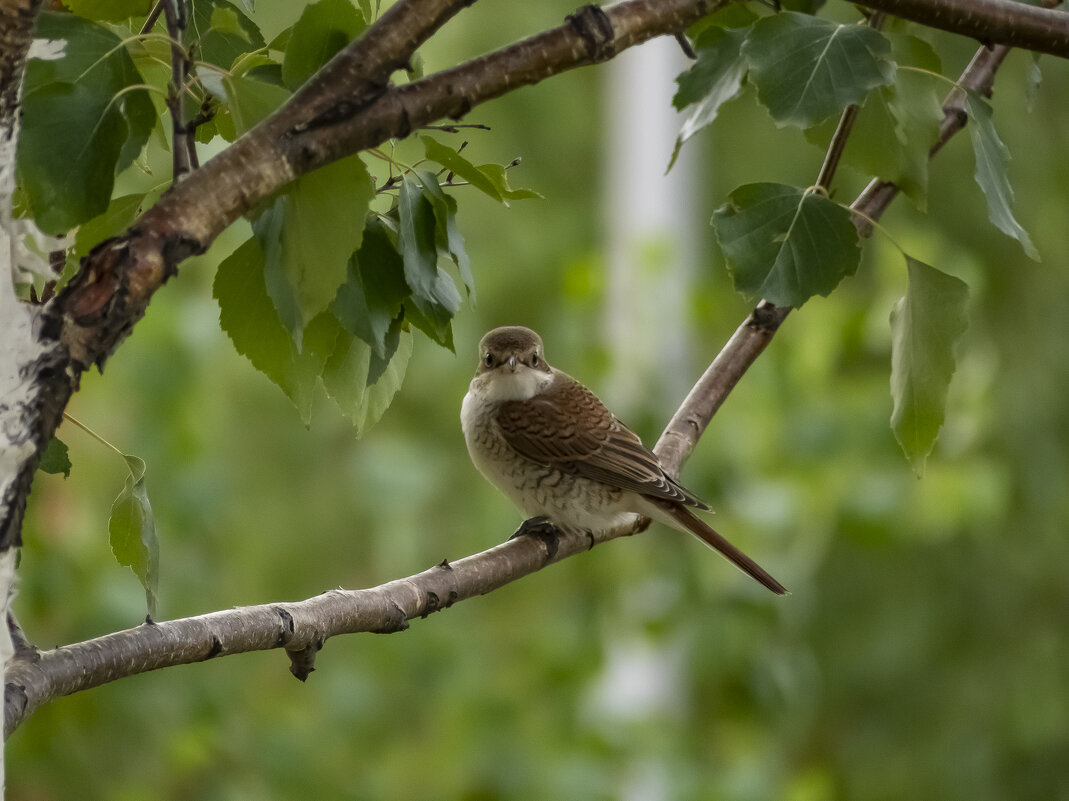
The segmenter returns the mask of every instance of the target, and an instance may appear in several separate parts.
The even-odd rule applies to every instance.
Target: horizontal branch
[[[624,50],[656,36],[676,33],[730,0],[626,0],[603,10],[595,6],[584,6],[564,24],[480,58],[402,86],[389,85],[387,77],[411,56],[410,41],[398,52],[374,52],[382,66],[376,81],[366,78],[368,54],[357,48],[362,43],[381,39],[380,21],[330,62],[282,108],[188,178],[145,213],[134,230],[158,232],[194,253],[206,249],[220,232],[270,194],[298,176],[343,157],[410,134],[415,129],[444,118],[460,119],[477,105],[571,69],[603,62]],[[462,2],[438,0],[445,10],[455,11]]]
[[[291,671],[303,681],[314,668],[315,655],[330,636],[363,632],[392,633],[407,629],[410,622],[474,596],[486,594],[548,565],[592,548],[596,544],[634,531],[627,529],[590,535],[563,533],[544,537],[522,536],[452,563],[444,562],[428,570],[369,589],[329,591],[304,601],[266,604],[232,609],[183,619],[151,623],[49,651],[24,650],[9,663],[5,676],[4,723],[5,738],[39,706],[47,701],[147,671],[241,653],[284,648],[291,658]]]
[[[294,134],[287,146],[287,157],[305,171],[348,154],[369,148],[391,138],[404,138],[414,129],[443,118],[461,119],[477,105],[569,70],[606,61],[626,49],[662,35],[674,35],[731,0],[628,0],[608,7],[584,6],[562,25],[472,61],[399,87],[392,87],[350,119],[343,118]]]
[[[1031,5],[1015,0],[865,0],[865,6],[928,26],[976,39],[987,45],[999,44],[1069,58],[1069,13]]]

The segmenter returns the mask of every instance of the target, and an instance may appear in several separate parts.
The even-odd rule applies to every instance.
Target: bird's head
[[[527,400],[542,391],[553,379],[553,370],[545,361],[542,341],[539,335],[531,329],[518,326],[494,328],[481,339],[479,350],[480,357],[476,377],[495,400]]]

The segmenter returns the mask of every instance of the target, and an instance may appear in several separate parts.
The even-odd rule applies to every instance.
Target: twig
[[[156,4],[154,5],[140,31],[139,35],[143,36],[149,33],[155,25],[159,17],[163,10],[164,5],[171,0],[157,0]]]
[[[176,183],[191,171],[197,160],[195,152],[195,139],[185,124],[183,107],[184,103],[183,93],[190,67],[190,63],[182,43],[186,20],[186,12],[184,0],[160,0],[157,7],[162,6],[171,43],[171,59],[172,75],[166,103],[171,114],[173,135],[172,148],[173,171],[172,180]]]
[[[450,133],[458,133],[462,129],[474,129],[488,131],[492,130],[490,126],[482,124],[469,123],[471,124],[447,124],[425,125],[420,128],[424,130],[438,130]]]
[[[846,143],[858,113],[859,107],[854,103],[845,108],[830,142],[826,155],[815,185],[828,192],[844,151]]]
[[[825,158],[815,185],[819,187],[827,194],[830,190],[832,181],[836,172],[859,110],[858,104],[851,104],[844,109],[836,129],[830,141]],[[875,30],[879,30],[884,24],[887,15],[882,12],[874,12],[867,17],[865,24]]]

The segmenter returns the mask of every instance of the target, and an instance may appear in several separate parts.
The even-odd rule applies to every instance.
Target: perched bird
[[[491,329],[480,342],[478,370],[463,401],[460,419],[472,461],[485,478],[502,491],[527,515],[565,529],[601,531],[632,523],[639,514],[697,536],[771,591],[785,595],[786,589],[767,572],[692,513],[689,508],[710,509],[665,472],[657,457],[582,384],[545,362],[542,340],[536,332],[524,327],[513,326]]]

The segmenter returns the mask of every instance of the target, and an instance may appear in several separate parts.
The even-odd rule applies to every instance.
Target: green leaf
[[[426,194],[420,180],[409,175],[402,181],[398,201],[400,250],[403,258],[406,281],[413,293],[405,305],[408,320],[441,344],[452,349],[451,319],[463,302],[450,276],[437,267],[437,223],[434,206]]]
[[[427,158],[438,163],[456,175],[467,181],[475,188],[499,202],[504,202],[504,199],[493,182],[488,176],[472,163],[465,158],[456,150],[428,136],[421,136]]]
[[[104,213],[79,226],[74,242],[73,251],[79,257],[85,257],[94,246],[126,229],[136,218],[146,196],[144,192],[120,196],[112,199]]]
[[[114,556],[120,565],[131,567],[146,591],[149,617],[155,616],[158,596],[159,546],[154,520],[144,481],[146,468],[144,461],[135,456],[123,454],[129,471],[124,487],[113,503],[109,523],[110,543]]]
[[[766,106],[777,124],[809,127],[855,103],[859,103],[873,87],[891,84],[895,75],[895,64],[890,59],[890,43],[882,34],[864,25],[840,25],[830,21],[794,12],[783,12],[757,21],[741,50],[750,65],[750,80],[756,86],[759,100]]]
[[[895,182],[920,210],[926,210],[928,174],[931,147],[938,141],[944,113],[933,75],[938,75],[942,69],[940,59],[928,43],[914,36],[895,35],[892,39],[893,52],[899,65],[908,64],[926,71],[898,70],[895,85],[878,93],[881,99],[885,99],[894,124],[895,144],[890,150],[894,159],[889,175],[883,176]]]
[[[446,300],[446,302],[433,301],[413,295],[405,301],[404,308],[405,319],[437,343],[455,353],[451,325],[453,316],[462,301],[451,278],[441,271],[438,278],[440,285],[437,290]],[[451,310],[450,292],[455,296],[455,307]]]
[[[298,178],[252,226],[265,254],[265,278],[268,291],[282,322],[300,349],[304,329],[310,320],[328,307],[346,277],[349,258],[360,245],[369,204],[374,195],[374,183],[362,161],[355,155],[332,163]]]
[[[324,387],[342,411],[350,420],[359,436],[380,419],[401,385],[412,350],[412,333],[399,330],[399,341],[392,358],[373,384],[369,379],[369,370],[372,357],[370,347],[360,339],[343,337],[339,342],[338,347],[327,363],[323,375]]]
[[[281,324],[264,282],[264,255],[257,239],[251,238],[220,264],[213,286],[213,294],[220,306],[220,324],[238,351],[280,388],[295,405],[302,420],[306,425],[310,422],[315,386],[328,358],[334,351],[342,329],[331,313],[324,313],[315,318],[305,332],[303,351],[298,349],[289,333]]]
[[[817,192],[780,184],[758,183],[740,186],[730,194],[728,202],[714,213],[713,224],[736,289],[750,300],[762,297],[776,305],[798,307],[815,294],[828,295],[846,275],[854,274],[859,260],[858,237],[849,212]]]
[[[236,60],[247,52],[265,47],[265,42],[259,28],[244,12],[225,0],[195,0],[191,4],[191,11],[182,42],[188,47],[193,46],[197,60],[228,70]],[[217,28],[213,27],[213,23],[218,21],[222,25]]]
[[[695,42],[697,59],[692,67],[675,79],[679,88],[672,100],[674,107],[681,111],[690,106],[695,106],[681,127],[668,168],[672,169],[682,145],[694,135],[714,121],[722,104],[735,97],[741,89],[741,84],[747,68],[747,63],[741,56],[741,47],[748,33],[747,29],[728,29],[713,27],[705,30]]]
[[[106,210],[111,193],[117,161],[127,132],[121,113],[114,106],[99,103],[99,93],[85,84],[68,84],[60,83],[37,90],[25,101],[18,150],[18,171],[32,214],[43,232],[57,236]]]
[[[251,45],[250,34],[241,23],[241,15],[236,8],[221,6],[212,7],[210,19],[210,29],[216,34],[229,34]]]
[[[926,459],[933,447],[944,420],[948,386],[955,370],[954,347],[967,327],[966,311],[968,288],[963,282],[928,265],[907,256],[908,288],[906,296],[899,300],[891,313],[892,347],[891,394],[894,401],[890,427],[918,476],[923,474]]]
[[[781,0],[781,7],[787,10],[801,12],[807,14],[815,14],[824,4],[826,0]]]
[[[57,437],[53,437],[50,441],[41,455],[38,467],[42,472],[50,474],[63,474],[65,478],[69,477],[72,466],[68,452],[68,446]]]
[[[385,372],[398,348],[401,340],[401,334],[405,332],[404,325],[404,316],[401,312],[391,323],[384,339],[384,346],[381,355],[372,350],[368,372],[367,382],[369,386],[376,384]]]
[[[321,0],[306,7],[298,21],[293,27],[286,46],[282,74],[285,85],[291,89],[299,87],[366,27],[365,16],[347,0]]]
[[[843,162],[867,176],[875,176],[892,182],[923,211],[926,207],[929,156],[931,147],[938,139],[944,114],[936,88],[939,84],[934,76],[940,73],[940,60],[930,45],[913,36],[889,34],[897,64],[915,66],[924,72],[898,69],[895,85],[877,89],[868,95],[859,111],[843,154]],[[806,138],[824,150],[836,127],[837,119],[829,119],[823,124],[806,132]]]
[[[478,166],[478,170],[492,183],[498,195],[504,199],[503,203],[507,206],[507,200],[543,199],[543,195],[535,191],[523,188],[519,189],[512,189],[507,176],[507,169],[504,165],[494,164],[484,164]]]
[[[394,322],[401,310],[402,303],[411,293],[405,280],[403,261],[381,221],[373,216],[368,219],[360,248],[349,261],[346,281],[341,285],[331,307],[332,311],[344,328],[362,339],[372,347],[372,353],[380,358],[388,358],[386,339]]]
[[[374,354],[369,368],[367,411],[364,424],[364,431],[380,419],[401,387],[413,349],[413,335],[398,323],[392,356],[380,370],[376,371]]]
[[[208,68],[200,68],[197,74],[206,88],[213,94],[225,100],[224,108],[228,111],[232,124],[232,129],[228,129],[223,120],[216,120],[221,134],[229,141],[241,135],[274,112],[290,98],[289,90],[275,84],[230,73],[220,73]]]
[[[145,145],[157,115],[145,89],[128,89],[143,81],[118,37],[106,28],[71,14],[42,13],[38,21],[37,37],[66,42],[62,58],[51,60],[31,59],[27,67],[22,108],[22,126],[16,160],[19,181],[38,226],[47,233],[59,235],[106,210],[110,199],[116,171],[127,166]]]
[[[421,181],[407,174],[400,187],[398,201],[400,250],[402,254],[406,280],[409,286],[418,297],[428,299],[433,297],[437,278],[436,220],[432,204],[425,195]]]
[[[474,279],[462,234],[456,224],[457,203],[454,198],[446,194],[440,186],[434,173],[427,171],[418,171],[417,177],[423,187],[425,196],[429,199],[434,210],[436,225],[436,244],[440,254],[452,260],[457,267],[468,291],[469,299],[474,305],[475,298]]]
[[[101,21],[119,22],[134,16],[143,16],[147,15],[152,5],[152,0],[63,0],[63,4],[75,14],[92,20]]]
[[[985,195],[990,221],[1003,232],[1019,241],[1026,255],[1036,261],[1040,260],[1039,254],[1028,233],[1017,221],[1012,213],[1013,192],[1008,180],[1006,169],[1010,154],[994,128],[991,106],[975,91],[969,89],[966,94],[965,109],[971,123],[968,127],[971,134],[976,164],[975,178]]]

